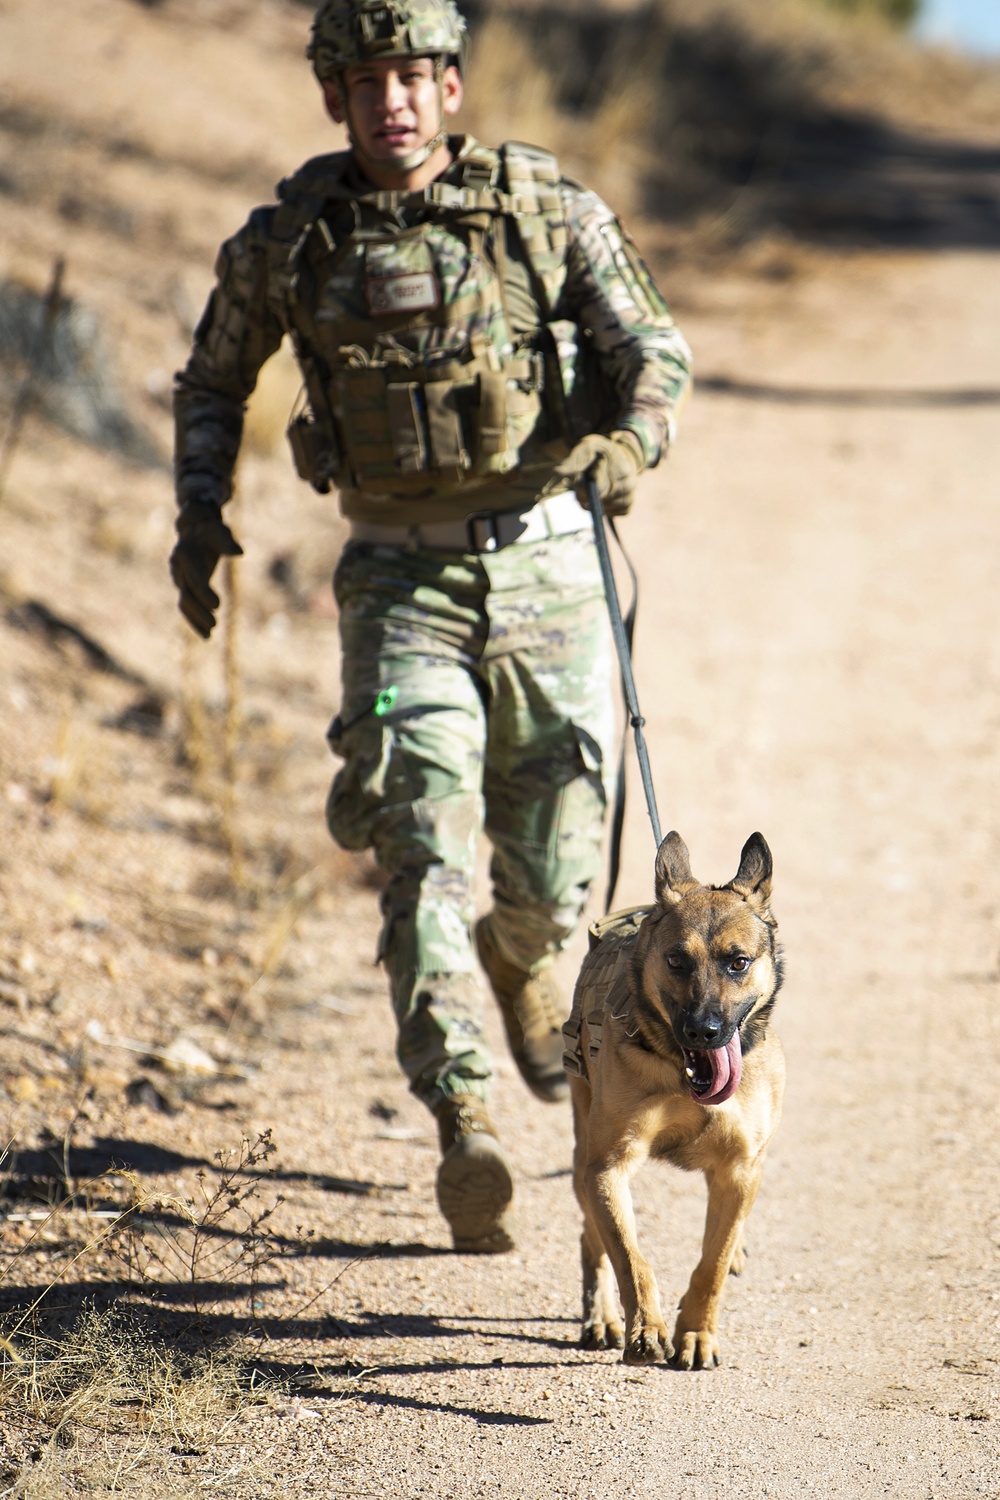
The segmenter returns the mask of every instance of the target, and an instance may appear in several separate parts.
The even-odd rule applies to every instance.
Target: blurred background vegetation
[[[1000,239],[1000,166],[994,144],[1000,117],[1000,67],[917,43],[907,27],[919,10],[919,0],[642,0],[610,6],[595,0],[463,0],[473,39],[465,125],[488,142],[515,136],[547,145],[621,212],[668,229],[672,245],[689,230],[699,243],[732,247],[770,232],[843,243],[998,243]]]
[[[916,19],[920,10],[920,0],[816,0],[821,4],[850,14],[871,13],[884,18],[896,25],[908,25]]]

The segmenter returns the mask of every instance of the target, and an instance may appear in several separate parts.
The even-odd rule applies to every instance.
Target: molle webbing
[[[563,286],[568,238],[555,158],[539,149],[511,142],[496,152],[472,142],[458,156],[446,175],[419,192],[372,191],[359,194],[351,176],[349,152],[316,158],[281,185],[268,246],[268,297],[283,327],[290,333],[305,374],[314,421],[327,439],[308,437],[299,418],[299,441],[321,453],[308,477],[380,496],[418,497],[510,471],[521,463],[521,448],[540,424],[546,368],[535,334],[513,336],[506,288],[508,224],[520,239],[541,327],[549,318]],[[299,284],[308,263],[312,278],[339,264],[350,245],[363,247],[367,265],[394,255],[404,257],[395,284],[433,282],[433,262],[419,260],[424,226],[442,223],[494,270],[490,281],[476,289],[386,312],[382,307],[363,318],[355,309],[324,325],[337,337],[322,350]],[[448,333],[451,358],[410,352],[394,336],[433,326]],[[477,316],[488,320],[493,312],[506,332],[502,346],[469,334]]]
[[[502,470],[508,449],[507,420],[530,412],[538,397],[540,361],[530,356],[500,361],[491,349],[475,353],[469,361],[440,360],[429,363],[376,362],[338,367],[331,375],[331,404],[347,450],[346,457],[357,484],[383,489],[426,491],[430,470],[456,483],[475,465],[487,471]]]
[[[388,228],[401,212],[424,212],[428,218],[476,213],[513,219],[539,292],[544,292],[543,321],[552,313],[565,281],[568,234],[559,187],[561,176],[556,158],[546,151],[522,143],[508,142],[497,152],[476,144],[454,164],[463,171],[464,184],[437,180],[419,192],[373,191],[360,197],[344,181],[351,162],[350,153],[336,153],[312,159],[278,187],[280,202],[273,221],[269,261],[271,297],[286,327],[297,274],[297,260],[314,227],[327,236],[331,252],[336,248],[323,212],[338,205],[355,204],[386,218]]]
[[[575,1076],[588,1077],[588,1061],[595,1061],[600,1052],[604,1025],[613,1020],[627,1021],[631,1006],[629,963],[642,921],[652,908],[643,906],[621,910],[595,922],[588,928],[589,950],[583,962],[575,990],[571,1014],[562,1029],[566,1045],[563,1058],[564,1070]],[[587,1028],[587,1058],[583,1054],[583,1023]]]

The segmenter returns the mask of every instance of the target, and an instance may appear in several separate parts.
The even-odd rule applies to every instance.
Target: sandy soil
[[[236,527],[246,547],[239,637],[244,715],[235,816],[220,791],[222,643],[186,651],[165,568],[172,505],[167,471],[136,471],[32,420],[0,501],[4,533],[0,657],[0,1131],[15,1144],[5,1164],[0,1301],[7,1322],[49,1283],[53,1317],[69,1323],[88,1296],[120,1290],[121,1262],[100,1239],[85,1206],[120,1201],[124,1165],[154,1194],[195,1195],[218,1150],[273,1130],[278,1174],[260,1184],[282,1252],[251,1288],[238,1244],[207,1296],[209,1338],[243,1330],[254,1298],[250,1348],[284,1387],[212,1446],[164,1453],[146,1492],[391,1497],[833,1496],[966,1497],[1000,1492],[1000,1162],[997,1151],[1000,686],[998,406],[959,399],[965,389],[999,390],[1000,258],[956,251],[935,255],[783,256],[772,274],[676,272],[666,287],[704,374],[774,386],[771,392],[694,395],[671,463],[648,477],[624,533],[643,580],[636,669],[664,825],[681,829],[703,880],[728,879],[753,828],[771,843],[788,978],[776,1019],[789,1058],[786,1113],[750,1225],[748,1273],[730,1287],[722,1327],[724,1367],[708,1374],[638,1371],[574,1348],[579,1296],[568,1113],[531,1100],[497,1042],[495,1114],[518,1173],[518,1252],[499,1259],[452,1256],[433,1198],[435,1135],[395,1067],[389,1009],[372,959],[378,923],[374,872],[328,846],[320,811],[330,769],[322,736],[337,697],[336,626],[325,583],[343,533],[327,502],[299,485],[274,447],[266,401],[242,473]],[[168,451],[162,374],[178,365],[218,241],[276,176],[329,139],[302,75],[301,118],[285,114],[303,12],[234,10],[226,56],[232,94],[192,145],[177,127],[202,108],[193,79],[219,76],[218,6],[157,9],[73,0],[54,12],[14,0],[0,6],[0,69],[21,116],[4,116],[12,179],[1,273],[43,281],[55,252],[69,254],[68,290],[100,311],[137,412]],[[667,1302],[682,1290],[699,1245],[703,1186],[668,1169],[649,1169],[637,1182],[639,1229]],[[166,698],[162,733],[143,737],[121,715],[144,691],[92,667],[74,643],[39,632],[24,601],[39,600],[91,634]],[[650,898],[653,846],[634,777],[619,904]],[[29,1411],[8,1408],[0,1453],[12,1478],[47,1431]],[[68,1180],[99,1182],[41,1229],[25,1217]],[[78,1430],[63,1493],[95,1474],[92,1432]],[[190,1316],[182,1285],[145,1307],[168,1333]],[[180,1036],[215,1061],[167,1070],[154,1057]],[[182,728],[181,694],[206,709],[201,731]],[[100,205],[128,205],[132,227],[116,231]],[[569,987],[580,942],[560,965]],[[112,123],[133,151],[109,148]],[[87,211],[65,213],[71,185]]]

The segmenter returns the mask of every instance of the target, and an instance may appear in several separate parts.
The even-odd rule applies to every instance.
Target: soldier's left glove
[[[590,434],[580,441],[565,460],[557,466],[557,472],[571,483],[583,504],[587,503],[585,480],[591,477],[596,483],[605,513],[611,517],[627,514],[633,503],[636,479],[644,466],[644,456],[639,439],[631,431],[614,431],[609,436]]]
[[[170,574],[179,591],[179,608],[192,627],[207,640],[215,624],[215,612],[220,604],[220,598],[211,586],[210,580],[220,556],[242,556],[243,550],[224,521],[218,504],[189,500],[179,510],[175,524],[179,538],[170,556]]]

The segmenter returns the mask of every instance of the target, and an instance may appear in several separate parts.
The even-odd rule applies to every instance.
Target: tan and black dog
[[[637,1364],[670,1360],[683,1370],[719,1364],[718,1315],[727,1272],[738,1274],[743,1264],[742,1229],[759,1187],[766,1148],[779,1122],[784,1082],[783,1049],[767,1028],[782,975],[769,899],[772,869],[770,850],[759,832],[747,839],[736,876],[722,887],[703,886],[691,874],[688,849],[675,831],[658,848],[655,867],[655,905],[616,914],[594,924],[565,1033],[576,1137],[573,1183],[583,1212],[583,1347],[624,1347],[624,1361]],[[704,1171],[709,1199],[701,1258],[680,1303],[672,1340],[664,1323],[653,1272],[639,1250],[628,1182],[648,1157],[664,1159],[683,1169]],[[616,1279],[624,1310],[623,1326],[616,1294]]]

